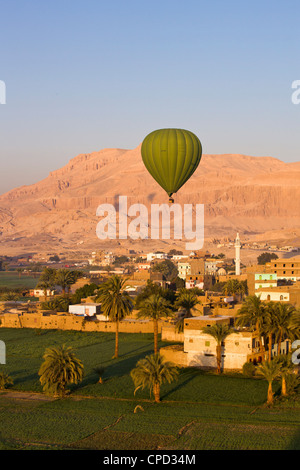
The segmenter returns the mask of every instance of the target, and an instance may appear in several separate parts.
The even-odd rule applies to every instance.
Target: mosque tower
[[[238,232],[236,237],[235,244],[235,273],[236,275],[240,275],[240,249],[241,245],[239,235],[239,233]]]

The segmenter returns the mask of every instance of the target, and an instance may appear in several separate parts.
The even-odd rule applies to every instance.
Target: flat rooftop
[[[234,317],[230,315],[224,316],[226,315],[204,315],[200,316],[195,316],[187,318],[184,320],[193,321],[195,320],[200,321],[215,321],[229,319],[233,318]]]

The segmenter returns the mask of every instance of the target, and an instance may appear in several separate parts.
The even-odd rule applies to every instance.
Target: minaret
[[[237,233],[237,236],[235,242],[235,273],[236,275],[240,275],[240,246],[241,246],[240,242],[239,233]]]

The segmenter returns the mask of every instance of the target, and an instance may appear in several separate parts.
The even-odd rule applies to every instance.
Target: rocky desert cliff
[[[96,226],[99,220],[95,211],[100,203],[112,203],[117,207],[118,195],[127,195],[129,204],[140,202],[149,207],[151,203],[168,203],[168,197],[148,173],[143,164],[139,145],[135,150],[106,149],[88,154],[81,154],[70,160],[66,166],[49,174],[47,178],[35,184],[18,188],[0,196],[0,254],[33,250],[83,250],[98,249],[102,243],[96,236]],[[193,176],[175,196],[175,202],[182,204],[189,203],[203,203],[205,207],[205,239],[209,240],[235,236],[237,231],[246,238],[270,238],[290,241],[300,236],[300,163],[286,163],[271,157],[254,157],[243,155],[227,154],[225,155],[203,155],[199,166]],[[130,240],[121,242],[123,246],[131,247],[133,242],[137,248],[138,244]],[[146,250],[151,249],[151,240],[147,242]],[[120,242],[116,241],[110,244],[120,246]]]

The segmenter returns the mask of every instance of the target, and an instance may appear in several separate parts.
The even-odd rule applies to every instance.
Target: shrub
[[[102,377],[105,371],[105,367],[101,366],[98,366],[94,368],[93,371],[98,375],[99,379],[98,378],[98,383],[102,384],[103,382],[103,381]]]
[[[243,375],[247,377],[253,377],[255,375],[256,367],[252,362],[246,362],[243,366]]]
[[[290,395],[294,394],[300,383],[300,379],[298,375],[293,373],[291,373],[286,376],[286,382],[287,394]]]
[[[4,372],[0,372],[0,390],[3,390],[8,387],[6,386],[13,385],[13,381],[10,376],[9,376],[5,373]]]

